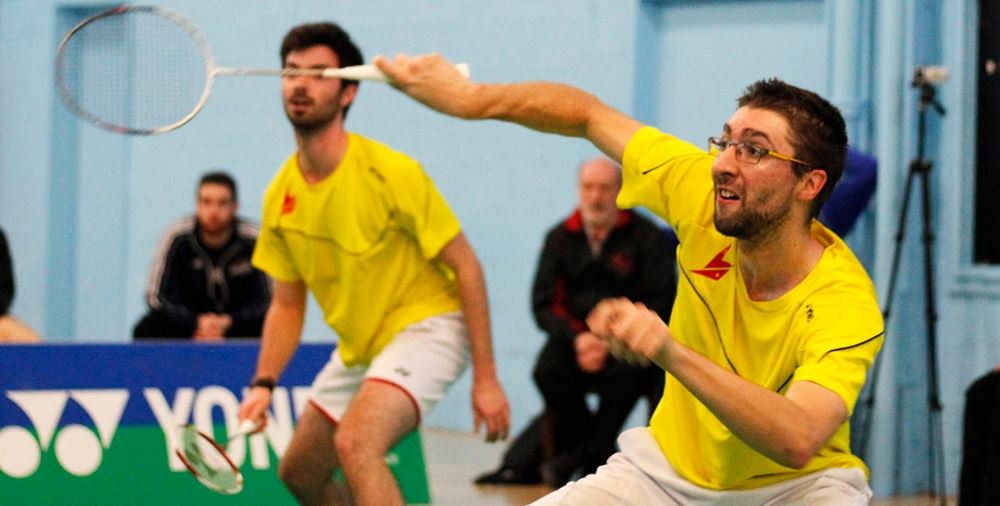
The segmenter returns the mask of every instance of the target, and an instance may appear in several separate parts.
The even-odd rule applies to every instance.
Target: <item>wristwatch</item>
[[[249,385],[250,388],[261,387],[265,388],[269,390],[269,392],[273,392],[276,385],[276,381],[273,377],[267,376],[262,376],[254,379]]]

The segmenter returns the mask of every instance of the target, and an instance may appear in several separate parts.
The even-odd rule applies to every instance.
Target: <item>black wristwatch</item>
[[[276,385],[276,381],[273,377],[267,376],[262,376],[254,379],[249,385],[250,389],[257,387],[263,387],[269,390],[269,392],[273,392]]]

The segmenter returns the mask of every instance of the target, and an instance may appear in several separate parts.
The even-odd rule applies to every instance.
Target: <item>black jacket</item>
[[[585,318],[600,300],[611,297],[625,297],[636,302],[642,302],[667,321],[676,291],[674,247],[667,232],[633,211],[620,211],[616,226],[608,235],[599,256],[595,257],[591,252],[579,209],[566,220],[550,230],[547,235],[533,285],[532,302],[536,322],[549,338],[571,345],[576,335],[586,330]]]
[[[229,314],[233,322],[226,337],[259,337],[261,323],[270,302],[270,283],[266,275],[250,265],[259,227],[238,217],[233,224],[234,230],[228,243],[219,249],[208,248],[201,243],[196,217],[192,216],[178,222],[169,228],[162,239],[151,270],[147,296],[147,302],[151,311],[164,313],[186,335],[191,335],[196,327],[198,314],[211,312]]]
[[[13,275],[13,269],[12,262],[6,238],[2,229],[0,229],[0,316],[5,316],[8,312],[14,296],[15,287]]]

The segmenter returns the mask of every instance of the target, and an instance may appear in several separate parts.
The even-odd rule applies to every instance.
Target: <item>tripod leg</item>
[[[942,405],[940,400],[937,355],[937,322],[936,299],[933,262],[933,232],[931,226],[931,219],[929,179],[930,167],[929,162],[923,162],[921,171],[922,215],[925,288],[926,299],[927,351],[928,391],[930,460],[929,465],[936,466],[931,469],[934,492],[943,505],[945,500],[944,453],[941,420]]]
[[[887,294],[883,311],[883,321],[888,323],[894,297],[902,250],[902,243],[905,237],[906,225],[913,182],[919,171],[919,162],[915,161],[910,165],[902,196],[902,203],[896,233]],[[882,360],[877,356],[867,385],[868,395],[865,400],[859,401],[859,405],[864,406],[864,416],[859,418],[858,439],[858,455],[862,460],[866,460],[870,435],[875,402],[875,397]]]

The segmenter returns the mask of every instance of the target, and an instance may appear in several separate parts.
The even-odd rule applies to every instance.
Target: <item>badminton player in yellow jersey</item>
[[[592,332],[610,339],[623,355],[654,362],[667,372],[666,389],[648,428],[628,430],[619,437],[620,451],[596,472],[539,500],[538,504],[646,505],[653,504],[866,504],[871,496],[866,467],[849,449],[849,416],[883,339],[883,324],[870,278],[842,240],[814,219],[843,170],[847,138],[843,119],[835,107],[815,94],[774,79],[753,83],[739,100],[739,107],[705,149],[643,125],[579,89],[555,83],[478,84],[459,76],[440,56],[376,58],[375,63],[401,91],[441,112],[468,119],[501,119],[542,131],[586,138],[623,165],[624,183],[617,202],[622,207],[642,205],[666,219],[678,235],[679,284],[669,326],[644,305],[619,298],[600,302],[587,319]]]
[[[297,148],[271,182],[265,196],[261,228],[252,263],[275,279],[273,298],[264,323],[261,351],[251,390],[240,408],[240,418],[263,422],[273,388],[300,341],[308,292],[312,293],[339,339],[334,354],[314,382],[312,392],[279,468],[279,476],[302,504],[402,505],[403,497],[384,459],[385,453],[418,424],[471,362],[473,370],[472,403],[476,429],[483,423],[490,441],[505,438],[509,428],[509,405],[497,378],[492,354],[487,298],[482,270],[452,211],[416,161],[380,143],[344,130],[344,118],[358,90],[358,82],[308,76],[285,76],[282,82],[284,107],[294,130]],[[361,53],[342,29],[329,22],[294,27],[285,37],[281,51],[283,67],[305,69],[333,68],[361,63]],[[338,468],[343,470],[350,496],[331,479]]]

